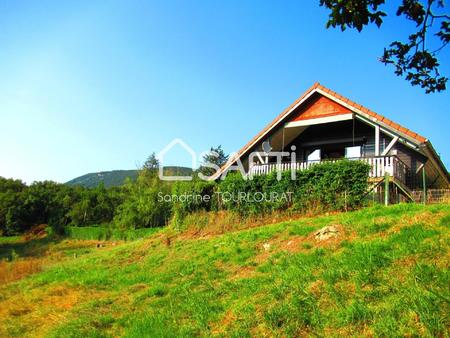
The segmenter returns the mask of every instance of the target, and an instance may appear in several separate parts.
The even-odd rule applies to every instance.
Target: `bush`
[[[352,209],[361,205],[368,188],[368,181],[369,165],[359,161],[344,161],[317,164],[306,170],[297,171],[295,180],[291,180],[291,171],[282,172],[281,180],[277,180],[277,173],[273,172],[267,175],[256,176],[251,180],[246,180],[238,173],[229,174],[219,185],[219,199],[216,203],[222,208],[250,215],[255,214],[266,213],[291,207],[295,210],[301,211],[320,210],[319,211]]]
[[[135,183],[130,182],[125,188],[125,200],[118,208],[113,222],[121,229],[131,229],[153,227],[163,226],[167,224],[172,212],[171,205],[160,201],[160,195],[170,193],[170,188],[166,183],[162,181],[153,173],[142,172]]]
[[[182,219],[188,214],[198,211],[209,211],[217,209],[217,201],[215,197],[215,193],[217,184],[213,181],[206,181],[198,179],[194,179],[193,181],[180,181],[175,183],[172,190],[171,201],[174,212],[175,219]]]

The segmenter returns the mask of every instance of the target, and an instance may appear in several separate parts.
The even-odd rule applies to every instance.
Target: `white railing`
[[[407,166],[399,159],[395,156],[386,156],[384,157],[361,158],[361,160],[367,163],[372,167],[369,173],[369,177],[377,178],[379,177],[383,177],[387,174],[398,179],[404,184],[406,179]]]
[[[276,164],[278,163],[261,164],[255,165],[251,168],[249,173],[252,175],[261,175],[268,174],[271,172],[276,171],[299,170],[304,170],[309,168],[313,165],[318,163],[321,161],[307,161],[303,162],[288,162],[282,163]]]
[[[407,167],[402,161],[395,156],[385,156],[381,157],[357,158],[351,160],[360,160],[367,163],[372,167],[369,173],[369,177],[374,178],[378,178],[383,177],[387,174],[398,179],[403,183],[405,183]],[[278,163],[260,164],[254,165],[250,168],[249,175],[264,175],[274,171],[301,170],[307,169],[316,164],[322,161],[305,161],[303,162],[292,162]],[[335,162],[339,160],[326,160],[326,162]]]

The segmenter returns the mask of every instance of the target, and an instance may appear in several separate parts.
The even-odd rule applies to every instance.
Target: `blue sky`
[[[377,60],[385,46],[392,41],[405,38],[414,28],[394,16],[389,17],[380,31],[373,26],[362,33],[324,28],[328,12],[318,6],[319,0],[274,2],[252,1],[14,1],[0,0],[0,176],[18,178],[28,182],[47,179],[63,182],[89,172],[117,169],[134,169],[152,152],[160,150],[174,138],[181,138],[199,152],[219,143],[228,153],[237,150],[280,112],[316,81],[429,138],[446,164],[450,168],[449,126],[450,92],[427,95],[420,88],[412,87]],[[450,47],[440,54],[442,73],[450,77]],[[169,164],[188,165],[190,161],[185,154],[173,153]]]

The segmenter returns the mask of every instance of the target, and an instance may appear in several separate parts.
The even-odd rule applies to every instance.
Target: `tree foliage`
[[[0,178],[0,235],[13,235],[25,233],[36,225],[47,224],[52,227],[54,233],[63,234],[68,226],[78,227],[107,224],[120,230],[165,226],[172,220],[174,224],[183,221],[187,215],[200,211],[228,210],[246,215],[262,214],[292,208],[303,211],[317,206],[325,210],[332,210],[352,208],[360,205],[367,188],[368,165],[357,161],[341,161],[334,163],[318,164],[307,170],[297,172],[297,180],[290,180],[290,172],[284,172],[280,181],[275,174],[256,176],[251,180],[246,180],[237,173],[228,175],[225,180],[219,182],[202,180],[197,178],[192,181],[178,182],[169,182],[160,180],[155,170],[141,170],[136,181],[128,180],[125,186],[106,188],[101,184],[95,188],[89,188],[59,184],[51,181],[37,182],[27,185],[18,180]],[[274,193],[279,196],[288,192],[293,192],[293,199],[289,201],[285,199],[254,201],[241,201],[234,199],[241,194],[251,195],[260,194],[270,195]],[[223,199],[225,194],[232,198]]]
[[[118,206],[114,222],[120,229],[131,229],[163,226],[167,224],[171,215],[171,205],[167,203],[162,203],[159,199],[160,194],[166,194],[170,192],[170,188],[165,182],[160,180],[154,172],[142,171],[136,182],[129,182],[124,188],[124,193],[126,197],[121,205]]]
[[[438,54],[450,41],[450,16],[443,13],[445,6],[443,0],[403,0],[397,9],[396,15],[414,23],[416,30],[413,34],[410,34],[407,41],[393,41],[383,52],[380,61],[387,65],[394,65],[396,76],[402,76],[414,86],[418,85],[425,89],[426,93],[445,91],[448,78],[440,74],[439,67]],[[362,31],[364,27],[370,24],[375,24],[380,28],[387,14],[380,9],[386,0],[320,0],[320,5],[328,8],[330,11],[327,27],[340,27],[343,32],[347,27]]]
[[[55,233],[63,233],[66,225],[81,226],[111,222],[118,205],[122,203],[123,196],[119,187],[106,189],[101,185],[96,188],[73,187],[49,181],[35,182],[27,187],[22,181],[0,178],[0,234],[11,235],[23,233],[40,224],[47,224],[52,227]]]
[[[209,152],[204,155],[202,160],[202,164],[200,167],[200,172],[205,176],[209,177],[213,175],[216,171],[226,163],[229,157],[222,149],[221,144],[217,147],[211,147]]]
[[[154,170],[159,168],[160,164],[160,163],[154,152],[147,158],[147,159],[144,164],[142,169],[145,170]]]

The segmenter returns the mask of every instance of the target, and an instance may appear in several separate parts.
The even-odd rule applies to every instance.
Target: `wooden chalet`
[[[239,160],[243,165],[248,175],[261,175],[277,170],[301,170],[322,161],[334,161],[346,158],[364,161],[371,165],[370,176],[371,189],[378,191],[384,190],[385,203],[409,199],[413,190],[428,188],[449,188],[449,174],[447,170],[428,139],[378,114],[315,82],[312,87],[280,114],[238,152],[220,171],[217,176],[226,171]],[[276,158],[269,156],[267,147],[272,151],[295,153],[295,161],[290,156],[283,157],[282,163],[276,163]],[[249,158],[250,154],[256,155]]]

